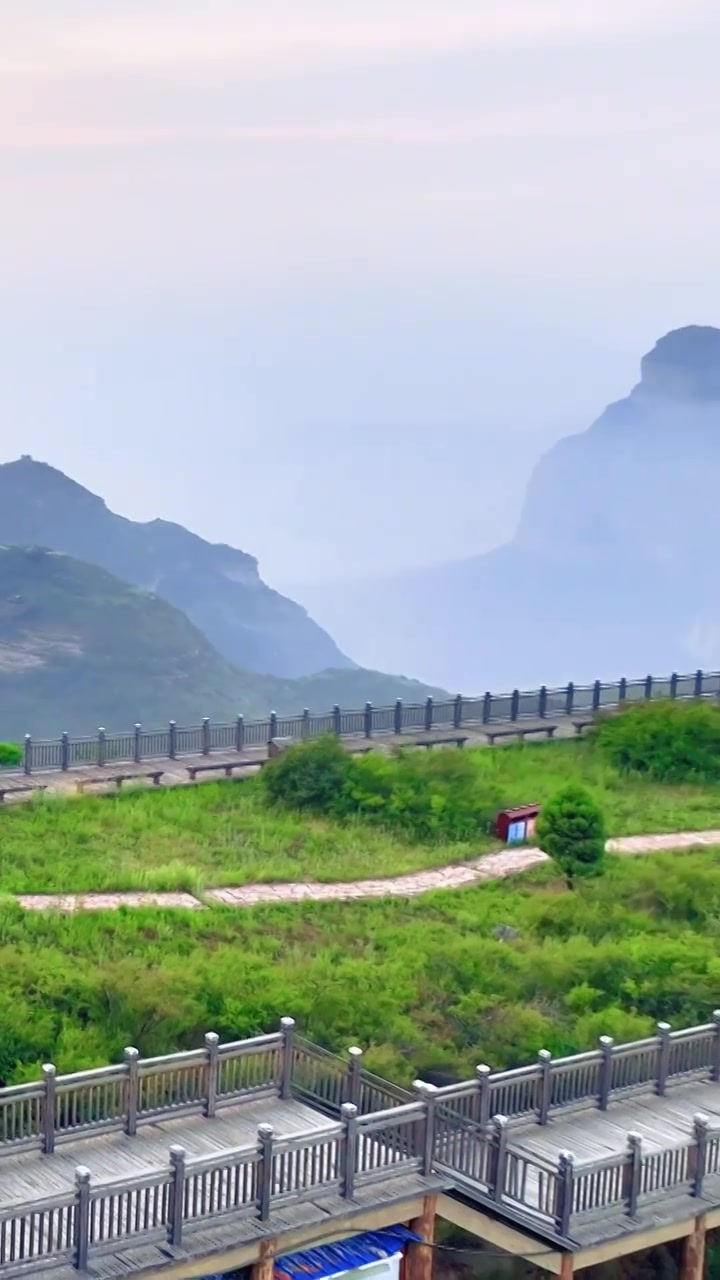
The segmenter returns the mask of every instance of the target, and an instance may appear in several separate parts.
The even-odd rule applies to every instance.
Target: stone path
[[[341,901],[385,897],[413,897],[435,890],[460,888],[490,880],[498,880],[523,872],[548,861],[547,855],[537,847],[504,850],[479,857],[466,863],[389,878],[325,884],[314,882],[251,884],[242,886],[211,889],[204,894],[204,901],[236,907],[247,907],[259,904],[306,901]],[[200,909],[205,903],[189,893],[159,893],[125,892],[52,895],[15,895],[16,902],[28,910],[55,910],[67,913],[84,910],[103,910],[140,906]],[[661,851],[720,845],[720,830],[697,832],[621,837],[606,842],[608,852],[633,856]]]

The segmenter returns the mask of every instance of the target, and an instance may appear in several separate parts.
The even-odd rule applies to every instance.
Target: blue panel
[[[275,1280],[320,1280],[399,1254],[408,1242],[421,1240],[419,1236],[403,1226],[396,1226],[382,1231],[364,1233],[343,1241],[288,1255],[277,1260],[274,1271]]]

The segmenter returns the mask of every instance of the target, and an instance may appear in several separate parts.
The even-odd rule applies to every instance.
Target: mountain
[[[379,704],[403,697],[419,702],[429,694],[447,696],[416,682],[360,669],[328,671],[294,681],[241,670],[227,662],[183,613],[151,593],[122,582],[98,567],[44,548],[0,547],[0,740],[20,740],[28,732],[37,737],[58,737],[63,730],[76,734],[94,733],[100,724],[110,731],[129,729],[137,720],[149,728],[164,725],[171,717],[179,723],[196,724],[205,716],[228,722],[241,712],[249,718],[264,718],[272,708],[281,714],[329,710],[336,702],[352,709],[368,700]]]
[[[610,405],[588,430],[560,441],[541,459],[532,475],[513,541],[489,553],[462,561],[352,586],[339,593],[319,588],[306,592],[307,602],[322,620],[354,635],[358,651],[368,662],[393,665],[401,652],[405,667],[464,692],[594,679],[666,673],[674,669],[720,668],[720,612],[715,587],[720,529],[720,329],[692,326],[670,332],[642,359],[640,382],[625,399]],[[368,627],[366,618],[382,618],[382,627]],[[488,478],[478,477],[478,501]]]
[[[141,524],[110,512],[103,500],[52,467],[26,456],[0,467],[0,544],[47,547],[98,565],[122,580],[151,591],[184,612],[228,661],[249,670],[296,678],[329,668],[353,668],[353,664],[302,607],[269,588],[260,578],[255,557],[225,545],[211,544],[181,526],[160,519]]]

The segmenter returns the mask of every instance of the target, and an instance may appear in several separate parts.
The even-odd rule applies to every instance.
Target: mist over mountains
[[[402,653],[404,665],[423,677],[466,692],[606,677],[720,665],[720,612],[714,587],[720,520],[717,486],[720,475],[720,329],[690,326],[668,333],[641,362],[641,379],[626,398],[609,406],[588,430],[560,441],[540,460],[531,477],[513,540],[487,554],[440,566],[352,584],[351,590],[308,586],[302,600],[343,645],[352,634],[357,655],[363,662],[393,667]],[[479,504],[488,478],[478,476]]]

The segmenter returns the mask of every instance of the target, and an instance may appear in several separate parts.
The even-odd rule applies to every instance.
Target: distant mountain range
[[[720,667],[720,607],[716,588],[720,527],[720,329],[691,326],[668,333],[642,361],[640,382],[625,399],[609,406],[587,431],[560,441],[541,460],[532,475],[514,539],[488,554],[449,564],[354,584],[352,588],[316,587],[303,592],[306,604],[340,637],[352,633],[361,654],[377,665],[394,665],[402,654],[403,665],[454,690],[481,690],[668,672],[674,668]],[[493,474],[489,459],[487,475],[478,477],[478,503]]]

